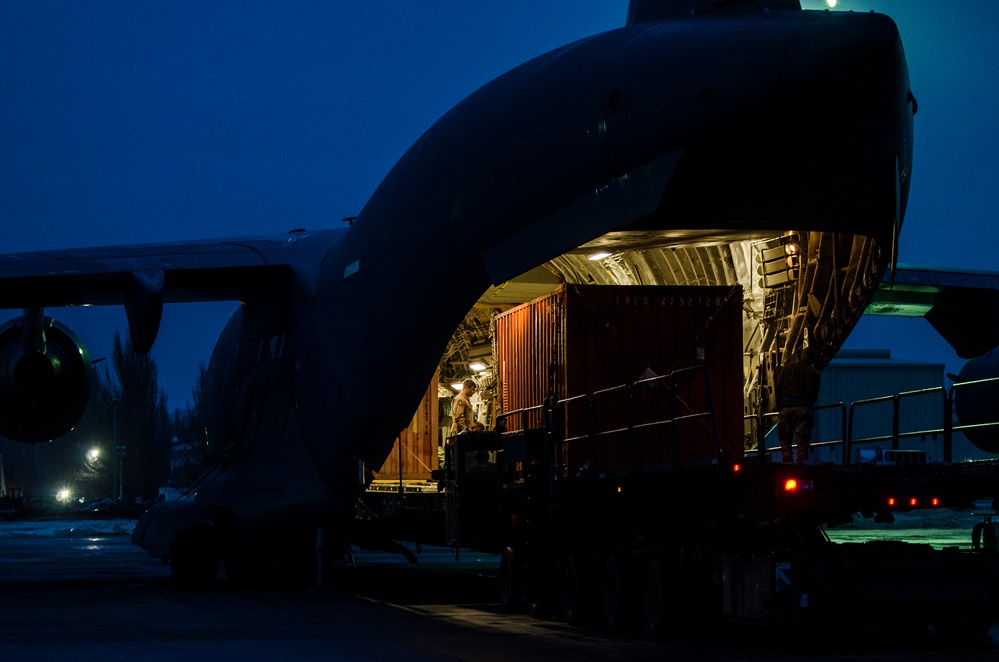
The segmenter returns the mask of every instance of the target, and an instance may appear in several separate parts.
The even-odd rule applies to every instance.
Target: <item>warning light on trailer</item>
[[[940,499],[936,497],[933,497],[930,502],[932,507],[936,507],[940,505]]]
[[[896,499],[893,497],[888,497],[887,501],[887,505],[893,507],[896,505]]]
[[[732,470],[734,473],[738,473],[742,471],[742,465],[738,463],[736,463],[732,465]]]
[[[787,478],[784,483],[784,488],[785,492],[795,492],[798,490],[799,486],[797,479],[793,478]]]

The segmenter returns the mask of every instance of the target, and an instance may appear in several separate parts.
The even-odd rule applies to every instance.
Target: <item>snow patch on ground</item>
[[[133,519],[107,519],[79,520],[59,518],[36,520],[6,520],[0,521],[0,538],[23,538],[46,537],[65,538],[82,537],[130,536],[137,521]]]

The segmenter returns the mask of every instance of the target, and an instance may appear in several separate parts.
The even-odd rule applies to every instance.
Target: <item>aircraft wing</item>
[[[984,354],[999,346],[999,273],[900,265],[893,274],[886,272],[864,314],[912,317],[924,317],[962,358],[973,358]]]
[[[298,231],[274,236],[226,239],[209,242],[187,242],[61,250],[0,255],[0,309],[101,305],[125,305],[134,349],[140,353],[147,352],[155,337],[164,303],[236,300],[245,302],[280,292],[289,281],[293,263],[301,264],[304,253],[329,248],[346,229],[315,232]]]

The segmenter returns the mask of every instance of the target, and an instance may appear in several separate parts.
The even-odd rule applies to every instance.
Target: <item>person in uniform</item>
[[[469,398],[477,391],[477,385],[472,379],[466,379],[461,390],[453,399],[451,409],[452,424],[450,429],[449,436],[453,436],[466,431],[471,431],[472,427],[476,422],[474,416],[474,410]]]
[[[792,444],[796,444],[798,463],[809,460],[809,451],[814,419],[813,407],[818,396],[821,380],[821,374],[815,366],[817,356],[814,350],[806,347],[802,350],[798,359],[787,363],[778,374],[776,381],[776,393],[779,414],[778,423],[778,435],[780,442],[783,463],[793,463]]]

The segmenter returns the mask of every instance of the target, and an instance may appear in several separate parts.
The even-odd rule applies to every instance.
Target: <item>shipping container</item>
[[[566,473],[608,472],[722,457],[742,457],[742,296],[741,287],[642,286],[594,286],[566,285],[551,294],[497,315],[495,322],[495,346],[502,411],[507,412],[543,405],[547,397],[560,402],[554,409],[557,423],[568,442],[561,460]],[[541,409],[509,418],[508,429],[536,428],[542,425]]]
[[[432,470],[438,469],[438,385],[439,373],[435,373],[409,425],[401,431],[392,450],[381,467],[375,472],[377,480],[430,480]]]

